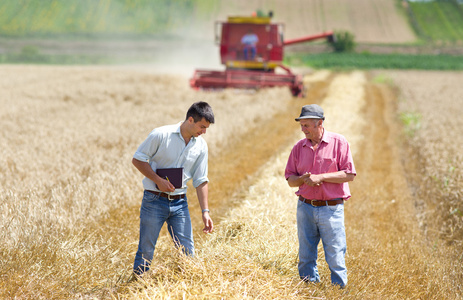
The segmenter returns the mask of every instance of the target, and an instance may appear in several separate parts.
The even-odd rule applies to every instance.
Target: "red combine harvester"
[[[263,17],[257,16],[229,17],[227,22],[216,22],[216,42],[220,44],[221,63],[226,66],[226,71],[202,70],[196,70],[190,81],[191,88],[203,89],[242,88],[257,89],[263,87],[289,86],[293,96],[302,96],[303,90],[302,76],[293,74],[290,69],[282,64],[284,46],[311,41],[324,38],[330,42],[334,41],[333,31],[286,41],[283,41],[283,23],[271,23],[272,12],[268,16]],[[275,73],[277,66],[286,72]],[[217,35],[221,28],[221,36]]]

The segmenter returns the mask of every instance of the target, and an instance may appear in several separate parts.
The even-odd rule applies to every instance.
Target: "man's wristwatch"
[[[210,212],[210,210],[208,209],[204,209],[203,208],[202,213],[206,212]]]

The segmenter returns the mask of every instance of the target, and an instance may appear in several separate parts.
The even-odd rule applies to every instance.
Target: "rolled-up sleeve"
[[[339,159],[338,166],[339,170],[341,170],[348,174],[352,174],[356,175],[356,172],[354,164],[352,155],[350,149],[350,147],[346,140],[344,139],[341,144],[338,155]]]
[[[291,152],[289,157],[287,163],[285,170],[285,175],[286,181],[290,176],[294,175],[298,175],[296,169],[296,164],[295,162],[296,160],[294,156],[296,155],[294,148]]]
[[[161,140],[161,135],[158,131],[154,130],[148,135],[144,142],[142,142],[136,151],[133,157],[134,158],[140,161],[149,162],[150,162],[151,158],[155,155],[159,147]]]

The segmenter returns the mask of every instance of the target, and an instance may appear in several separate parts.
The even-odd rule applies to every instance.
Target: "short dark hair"
[[[206,121],[212,124],[214,123],[214,115],[211,106],[206,102],[201,101],[193,103],[187,112],[186,117],[186,121],[189,117],[193,118],[195,123],[200,121],[204,118]]]

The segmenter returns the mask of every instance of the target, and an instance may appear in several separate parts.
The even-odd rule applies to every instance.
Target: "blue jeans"
[[[194,255],[194,245],[191,221],[186,197],[178,200],[170,200],[147,191],[144,191],[140,212],[140,230],[138,250],[135,257],[133,269],[136,274],[140,275],[144,272],[148,271],[152,260],[157,240],[163,224],[167,221],[167,228],[176,246],[182,248],[183,253],[192,256]]]
[[[243,52],[244,50],[244,56],[245,60],[251,60],[255,58],[256,54],[256,47],[254,46],[245,46]]]
[[[340,204],[333,206],[324,206],[316,207],[298,200],[297,209],[297,222],[299,245],[299,262],[298,266],[300,278],[306,281],[315,282],[319,282],[320,278],[317,267],[318,245],[321,238],[322,241],[326,260],[331,272],[331,283],[341,287],[345,287],[347,283],[347,271],[345,263],[346,243],[346,239],[344,221],[344,205]]]

